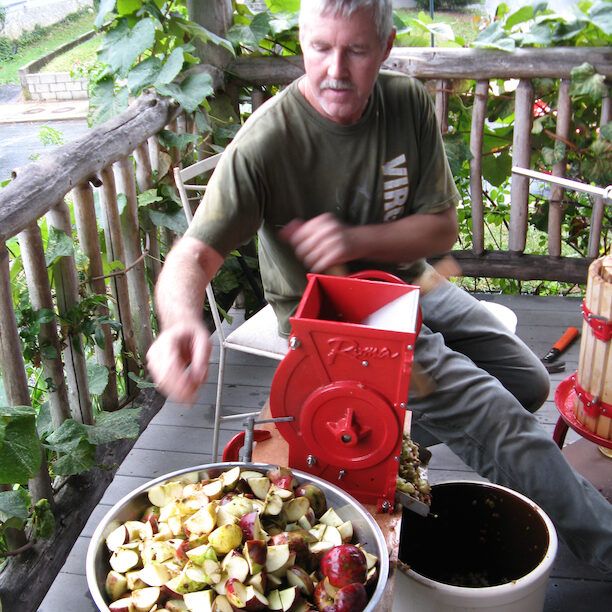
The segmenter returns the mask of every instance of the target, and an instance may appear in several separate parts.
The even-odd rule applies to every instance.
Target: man
[[[301,297],[307,271],[322,272],[341,264],[352,270],[368,268],[387,269],[412,282],[425,271],[424,258],[450,250],[457,236],[455,204],[458,199],[430,99],[420,84],[401,75],[378,72],[394,41],[390,0],[303,0],[300,16],[300,38],[306,74],[252,115],[223,155],[189,231],[167,257],[155,294],[163,331],[149,352],[149,368],[160,389],[180,401],[190,401],[206,377],[211,343],[200,316],[206,287],[228,253],[258,231],[261,272],[267,299],[275,307],[281,335],[289,333],[289,317]],[[605,499],[570,467],[532,415],[549,394],[548,375],[539,361],[515,335],[500,330],[497,320],[472,297],[447,282],[421,299],[424,325],[416,346],[416,358],[437,389],[427,397],[410,396],[409,405],[420,431],[445,443],[482,476],[526,494],[544,508],[576,554],[604,571],[612,571],[612,509]]]

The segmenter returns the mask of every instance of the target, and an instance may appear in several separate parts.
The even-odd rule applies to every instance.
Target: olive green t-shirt
[[[187,234],[201,240],[224,256],[258,232],[260,267],[266,298],[272,305],[279,320],[279,331],[285,336],[289,331],[289,317],[295,310],[306,284],[306,269],[294,255],[291,247],[278,237],[278,231],[294,218],[309,219],[329,211],[348,224],[379,224],[417,213],[437,213],[454,206],[458,196],[445,154],[431,99],[420,82],[397,73],[381,72],[365,112],[357,123],[346,126],[325,119],[307,102],[294,82],[251,115],[222,156]],[[421,272],[425,264],[420,260],[393,265],[364,261],[350,262],[350,271],[371,268],[388,270],[409,281]]]

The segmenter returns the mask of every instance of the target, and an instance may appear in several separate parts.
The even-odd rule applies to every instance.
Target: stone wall
[[[25,75],[25,86],[28,92],[28,99],[35,100],[64,100],[87,99],[87,81],[84,79],[73,80],[68,72],[50,73],[34,73]],[[22,90],[24,87],[24,83],[22,79]]]
[[[34,30],[36,25],[45,26],[51,25],[62,20],[68,15],[88,7],[93,7],[93,0],[0,0],[0,6],[6,10],[5,24],[1,34],[7,37],[15,39],[20,37],[23,32]]]

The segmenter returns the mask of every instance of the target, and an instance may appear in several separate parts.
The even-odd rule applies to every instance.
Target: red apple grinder
[[[336,484],[363,503],[376,505],[379,511],[392,512],[396,500],[422,514],[430,510],[426,504],[406,494],[395,495],[414,348],[421,322],[418,306],[418,287],[406,284],[398,278],[384,272],[368,271],[349,277],[309,274],[306,289],[291,322],[289,350],[277,369],[272,382],[270,400],[272,419],[289,446],[288,465]],[[267,432],[252,430],[257,421],[251,419],[245,438],[248,459],[253,439],[261,441]]]

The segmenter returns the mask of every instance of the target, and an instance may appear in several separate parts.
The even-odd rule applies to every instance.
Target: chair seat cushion
[[[288,339],[279,336],[277,319],[271,306],[267,305],[229,334],[225,340],[225,346],[233,349],[256,354],[269,354],[265,356],[281,360],[288,351]]]

